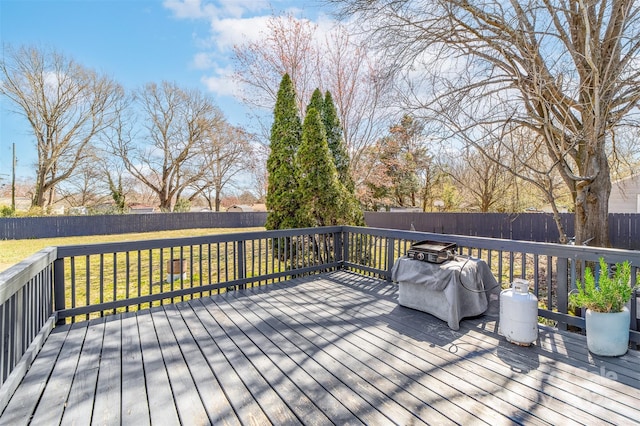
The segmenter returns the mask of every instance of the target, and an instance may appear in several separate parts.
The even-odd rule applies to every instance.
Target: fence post
[[[556,281],[557,283],[557,308],[559,313],[568,314],[568,293],[569,289],[568,280],[568,274],[569,270],[567,258],[558,258],[556,263],[557,277]],[[567,324],[559,321],[556,328],[563,330],[567,330]]]
[[[65,280],[64,267],[64,259],[58,257],[54,262],[53,286],[54,296],[54,312],[58,312],[65,309],[65,291],[64,284]],[[64,325],[65,321],[64,318],[57,320],[56,325]]]

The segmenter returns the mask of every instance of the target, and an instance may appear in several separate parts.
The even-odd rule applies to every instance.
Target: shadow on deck
[[[540,338],[532,348],[513,345],[498,336],[496,318],[486,316],[463,321],[457,332],[431,315],[399,306],[394,284],[345,272],[332,272],[157,308],[55,328],[0,419],[1,424],[188,424],[372,424],[516,424],[629,424],[640,418],[640,357],[636,351],[615,359],[597,358],[588,353],[584,337],[540,326]]]

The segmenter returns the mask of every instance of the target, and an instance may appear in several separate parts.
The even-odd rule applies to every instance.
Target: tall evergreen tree
[[[333,157],[340,180],[345,186],[350,193],[355,194],[355,184],[350,172],[350,160],[343,135],[342,127],[332,97],[331,92],[326,91],[322,106],[322,118],[325,128],[328,145]]]
[[[318,113],[322,116],[324,108],[324,101],[322,93],[319,88],[316,88],[312,94],[312,95],[306,109],[305,114],[306,116],[311,108],[315,108]],[[324,124],[324,120],[323,121]]]
[[[296,214],[299,209],[299,203],[296,197],[298,188],[295,157],[300,144],[302,129],[295,98],[295,90],[289,75],[285,74],[282,79],[279,90],[274,111],[274,120],[271,130],[270,143],[271,151],[267,161],[268,181],[268,187],[266,199],[266,204],[269,212],[267,218],[266,229],[282,229],[298,227]]]
[[[307,110],[302,130],[302,141],[297,158],[299,177],[299,198],[301,205],[299,212],[299,221],[307,226],[326,226],[338,224],[344,193],[344,189],[338,179],[338,174],[328,147],[324,127],[319,112],[314,106],[310,106]]]
[[[311,106],[307,110],[302,132],[302,141],[297,157],[298,171],[299,195],[298,199],[301,204],[299,211],[298,222],[303,226],[358,225],[364,225],[363,215],[357,200],[347,190],[341,182],[328,145],[323,122],[320,113],[315,107]]]

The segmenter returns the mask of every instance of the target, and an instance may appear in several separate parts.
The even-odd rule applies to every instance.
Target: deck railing
[[[0,307],[2,338],[0,342],[0,407],[6,394],[10,394],[55,323],[60,325],[115,313],[142,309],[222,292],[283,281],[295,277],[343,268],[358,273],[390,280],[392,266],[397,258],[404,255],[413,242],[427,239],[457,243],[459,255],[468,255],[485,260],[500,284],[505,287],[517,277],[527,278],[540,302],[539,316],[561,327],[570,325],[584,328],[584,320],[568,310],[568,295],[587,264],[603,257],[609,263],[629,260],[632,264],[632,286],[637,282],[640,252],[635,251],[506,240],[359,227],[329,227],[321,228],[224,234],[198,237],[56,247],[44,250],[0,274]],[[631,341],[640,343],[640,334],[636,330],[636,303],[632,303]]]
[[[56,317],[53,311],[53,267],[57,254],[56,247],[42,250],[10,268],[0,274],[0,328],[1,332],[0,345],[0,407],[4,407],[38,352],[55,323]]]
[[[77,321],[113,313],[147,308],[250,286],[267,284],[306,274],[339,268],[342,261],[333,243],[342,239],[342,227],[324,228],[226,234],[198,237],[60,247],[55,265],[55,310],[59,321]]]
[[[568,300],[570,292],[576,290],[576,281],[584,279],[584,271],[587,265],[597,268],[597,262],[601,256],[609,265],[627,260],[631,261],[631,286],[636,286],[640,269],[640,251],[578,246],[487,238],[370,228],[343,227],[345,242],[344,267],[361,273],[373,275],[387,280],[391,280],[391,268],[396,259],[406,253],[412,243],[422,240],[428,240],[455,243],[458,247],[458,254],[483,259],[488,265],[500,285],[505,288],[516,278],[524,278],[528,280],[532,291],[539,299],[539,316],[562,328],[570,325],[584,329],[584,318],[577,312],[570,312]],[[631,308],[630,341],[640,344],[640,334],[637,330],[638,317],[637,304],[638,292],[635,292]]]

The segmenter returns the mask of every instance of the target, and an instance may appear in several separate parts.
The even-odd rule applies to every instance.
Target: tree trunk
[[[590,244],[599,247],[606,247],[610,246],[609,239],[608,214],[608,203],[611,190],[610,172],[606,154],[598,152],[594,154],[592,161],[595,165],[594,170],[596,170],[595,177],[592,181],[583,180],[576,184],[575,238],[576,245],[581,245],[585,240],[593,239]]]
[[[45,190],[44,185],[45,180],[44,169],[43,167],[39,167],[37,171],[36,182],[34,193],[32,199],[31,207],[44,207],[44,194]]]
[[[166,198],[161,196],[160,199],[160,205],[159,205],[161,212],[171,212],[171,198]]]
[[[218,212],[220,211],[221,203],[220,191],[216,190],[215,199],[215,211]]]

